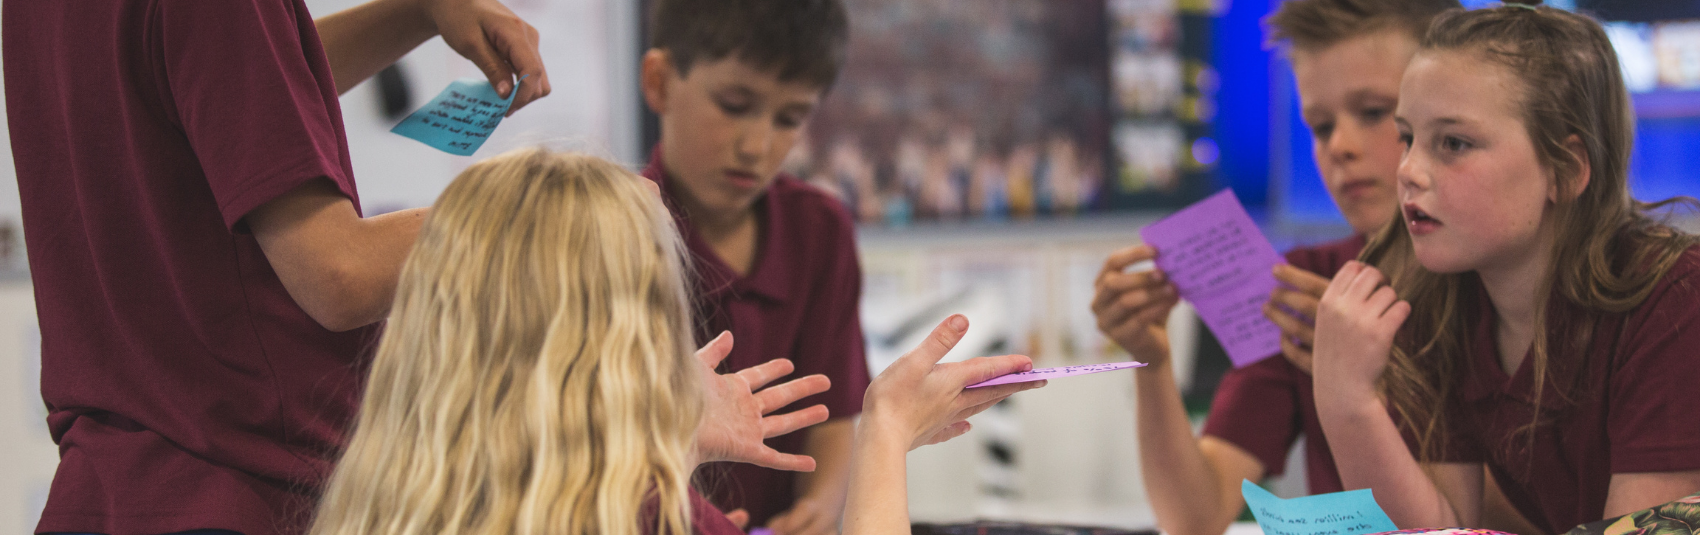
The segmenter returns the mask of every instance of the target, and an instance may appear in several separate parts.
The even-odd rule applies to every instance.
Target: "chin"
[[[1466,260],[1444,251],[1437,251],[1435,247],[1431,245],[1426,247],[1419,243],[1413,243],[1414,257],[1428,271],[1440,274],[1455,274],[1469,271],[1473,269]]]

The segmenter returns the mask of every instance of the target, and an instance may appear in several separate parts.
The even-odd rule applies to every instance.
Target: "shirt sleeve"
[[[345,195],[355,199],[353,183],[343,165],[346,154],[336,94],[325,55],[309,14],[298,2],[287,0],[172,0],[158,3],[161,57],[169,97],[167,105],[175,108],[175,118],[196,154],[227,227],[234,228],[249,211],[306,182],[320,177],[332,180]]]
[[[834,419],[854,416],[861,412],[864,393],[871,379],[865,355],[865,341],[860,321],[860,298],[862,277],[854,240],[854,227],[841,207],[829,206],[824,219],[835,224],[823,227],[827,245],[822,270],[814,276],[813,287],[799,334],[794,361],[798,363],[797,377],[820,372],[833,382],[829,391],[803,400],[799,406],[815,403],[825,404]]]
[[[1202,434],[1220,438],[1246,451],[1260,461],[1269,475],[1283,474],[1288,452],[1302,430],[1299,398],[1301,390],[1296,382],[1299,378],[1309,379],[1284,358],[1274,357],[1228,371],[1218,386]]]
[[[1608,426],[1612,473],[1659,472],[1700,469],[1700,418],[1696,418],[1693,392],[1700,378],[1700,302],[1700,252],[1691,248],[1637,311],[1632,313],[1619,340],[1620,355],[1605,395],[1609,417]]]

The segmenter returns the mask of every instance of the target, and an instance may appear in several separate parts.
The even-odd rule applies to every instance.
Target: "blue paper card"
[[[518,84],[506,99],[502,98],[487,80],[479,78],[462,78],[451,83],[444,91],[393,128],[391,132],[417,140],[448,153],[469,157],[479,149],[502,120],[518,90]]]
[[[1398,529],[1376,502],[1371,491],[1366,489],[1309,496],[1291,499],[1281,499],[1247,480],[1242,480],[1242,495],[1265,535],[1358,535],[1391,531]]]

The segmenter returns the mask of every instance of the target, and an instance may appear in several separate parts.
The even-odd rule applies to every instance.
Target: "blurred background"
[[[863,313],[871,368],[877,373],[948,313],[965,312],[976,326],[951,359],[998,353],[1029,353],[1041,367],[1128,359],[1098,333],[1088,308],[1093,278],[1108,251],[1138,243],[1138,228],[1220,188],[1232,188],[1278,249],[1341,238],[1350,232],[1320,183],[1285,59],[1263,47],[1261,20],[1280,0],[849,0],[853,34],[849,62],[786,169],[842,199],[860,222],[864,288]],[[917,522],[997,519],[1142,528],[1154,524],[1138,472],[1130,378],[1123,372],[1079,377],[1022,395],[978,417],[969,436],[911,454],[911,507]],[[640,168],[658,134],[636,88],[646,0],[505,0],[539,31],[555,93],[506,121],[478,156],[536,143],[589,151]],[[1548,3],[1593,13],[1606,21],[1634,96],[1639,128],[1631,183],[1640,200],[1699,194],[1700,144],[1700,0],[1575,0]],[[39,394],[39,347],[13,167],[0,165],[0,460],[0,530],[23,533],[35,525],[57,460]],[[476,159],[451,156],[387,132],[395,122],[457,78],[482,75],[435,39],[341,99],[356,173],[367,215],[430,204],[449,180]],[[1178,374],[1193,413],[1201,420],[1227,360],[1184,305],[1171,318]],[[1289,464],[1288,475],[1264,483],[1285,497],[1303,494],[1302,468]],[[320,16],[357,4],[357,0],[307,0]]]

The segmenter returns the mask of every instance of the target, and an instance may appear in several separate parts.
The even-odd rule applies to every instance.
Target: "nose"
[[[1408,193],[1413,193],[1427,190],[1431,183],[1430,178],[1426,169],[1426,164],[1418,150],[1406,150],[1401,159],[1396,172],[1397,186],[1401,198],[1406,197]]]
[[[1356,160],[1362,156],[1363,131],[1353,120],[1343,120],[1338,122],[1326,141],[1327,154],[1332,161],[1339,162],[1348,162]]]
[[[740,129],[739,137],[734,145],[735,155],[741,165],[749,166],[758,163],[770,148],[773,140],[774,129],[770,122],[762,118],[749,120],[744,127]]]

